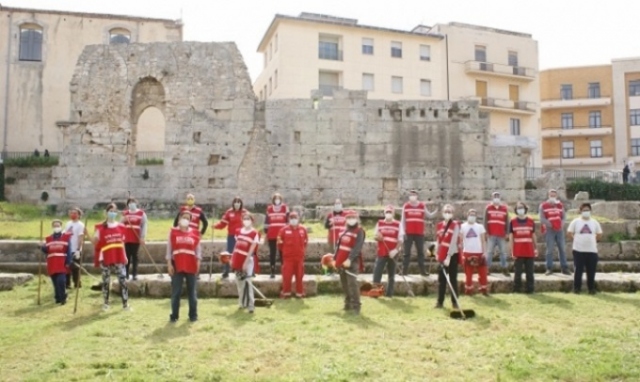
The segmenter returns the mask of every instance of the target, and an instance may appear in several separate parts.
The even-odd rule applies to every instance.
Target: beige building
[[[4,20],[0,27],[0,122],[2,126],[0,141],[4,156],[18,155],[22,152],[42,151],[47,148],[52,153],[62,150],[62,134],[55,123],[69,119],[70,101],[70,81],[78,58],[86,45],[168,41],[182,41],[182,26],[181,21],[124,16],[12,8],[0,6],[0,19]],[[164,124],[160,114],[151,112],[142,123],[151,125]],[[148,151],[157,150],[155,142],[149,142]]]
[[[482,109],[490,114],[490,124],[494,146],[523,146],[530,154],[529,165],[534,166],[540,162],[539,137],[539,111],[538,54],[537,43],[530,35],[459,23],[440,24],[430,27],[420,25],[410,31],[396,30],[358,24],[357,20],[315,14],[303,13],[298,17],[276,15],[259,44],[258,51],[264,58],[264,69],[254,83],[254,90],[258,99],[308,98],[316,89],[329,98],[336,89],[367,90],[369,99],[403,100],[418,99],[444,99],[449,100],[478,99]]]
[[[615,165],[617,169],[621,169],[624,164],[625,160],[634,164],[640,164],[640,58],[617,59],[612,60],[612,85],[613,89],[615,144],[614,148],[615,156]],[[634,166],[636,170],[640,169],[640,166]]]

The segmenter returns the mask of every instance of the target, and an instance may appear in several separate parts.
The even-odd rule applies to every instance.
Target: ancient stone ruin
[[[338,91],[332,99],[312,96],[308,99],[276,100],[257,103],[245,65],[235,43],[176,42],[144,44],[87,46],[79,59],[71,84],[71,107],[69,121],[59,122],[64,132],[64,150],[58,167],[54,168],[48,189],[51,204],[77,204],[89,207],[98,202],[125,198],[129,191],[144,202],[181,200],[185,192],[195,192],[200,203],[227,205],[234,195],[241,195],[248,206],[267,202],[274,191],[282,192],[289,202],[307,204],[328,203],[338,196],[346,202],[367,205],[401,202],[410,188],[421,189],[421,197],[442,201],[488,199],[492,190],[499,189],[508,201],[524,198],[524,161],[518,148],[490,146],[487,116],[479,111],[476,102],[369,100],[365,91]],[[144,139],[163,139],[162,165],[138,165],[135,158]],[[159,108],[164,118],[164,136],[138,127],[139,117],[149,107]],[[25,188],[25,199],[37,199],[43,189],[32,191]]]

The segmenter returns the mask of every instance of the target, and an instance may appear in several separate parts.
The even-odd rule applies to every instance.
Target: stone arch
[[[164,116],[165,110],[165,91],[163,85],[156,79],[152,77],[145,77],[140,79],[133,89],[131,95],[131,113],[130,115],[132,128],[128,153],[128,159],[129,165],[134,165],[139,141],[144,138],[139,135],[142,133],[148,133],[140,129],[148,127],[147,122],[153,125],[154,123],[161,124],[158,128],[151,131],[152,134],[155,130],[161,131],[163,135],[161,140],[163,144],[160,151],[164,151],[164,134],[165,128],[164,124],[165,120]],[[149,109],[149,119],[145,118],[142,121],[144,126],[139,126],[140,117]],[[146,147],[146,141],[141,147]]]

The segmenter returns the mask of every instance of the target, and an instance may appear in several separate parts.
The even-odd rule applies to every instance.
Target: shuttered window
[[[24,26],[20,28],[20,37],[19,60],[22,61],[42,61],[42,52],[43,34],[42,30],[36,26]]]

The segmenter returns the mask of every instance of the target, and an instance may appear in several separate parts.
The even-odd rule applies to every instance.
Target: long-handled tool
[[[457,310],[452,310],[450,313],[450,317],[456,319],[461,319],[466,320],[467,318],[471,318],[475,317],[475,311],[471,310],[463,310],[460,305],[457,294],[455,292],[452,284],[444,266],[441,263],[441,271],[443,272],[451,293],[458,308]]]
[[[38,257],[38,279],[37,300],[37,304],[41,306],[41,298],[42,270],[42,252],[40,249]],[[43,220],[41,220],[40,223],[40,243],[44,242],[43,241]]]
[[[408,282],[405,275],[404,270],[403,268],[400,273],[404,283],[405,283],[407,290],[407,295],[410,297],[415,297],[415,293],[413,291],[411,286]],[[391,253],[387,245],[384,241],[382,241],[387,251],[387,253]],[[398,264],[395,259],[390,257],[392,262],[397,266]],[[394,256],[397,257],[398,255]]]
[[[211,229],[212,233],[211,237],[212,243],[210,258],[209,267],[209,281],[211,281],[212,275],[213,260],[214,254],[214,243],[215,233],[215,229],[212,225]]]
[[[78,270],[77,277],[76,292],[74,304],[74,308],[73,313],[75,314],[77,311],[78,304],[79,298],[79,294],[81,283],[81,276],[80,267],[82,266],[83,258],[83,251],[80,251],[80,258],[78,263],[77,264]],[[89,213],[88,213],[85,219],[83,237],[83,243],[85,238],[85,234],[87,233],[87,227],[88,223]],[[72,265],[73,267],[73,263],[72,261]],[[83,245],[84,247],[84,242]]]
[[[251,287],[261,298],[262,299],[255,299],[253,304],[257,307],[265,307],[269,308],[275,302],[271,299],[267,299],[264,295],[252,282],[250,277],[247,277],[245,280]]]

